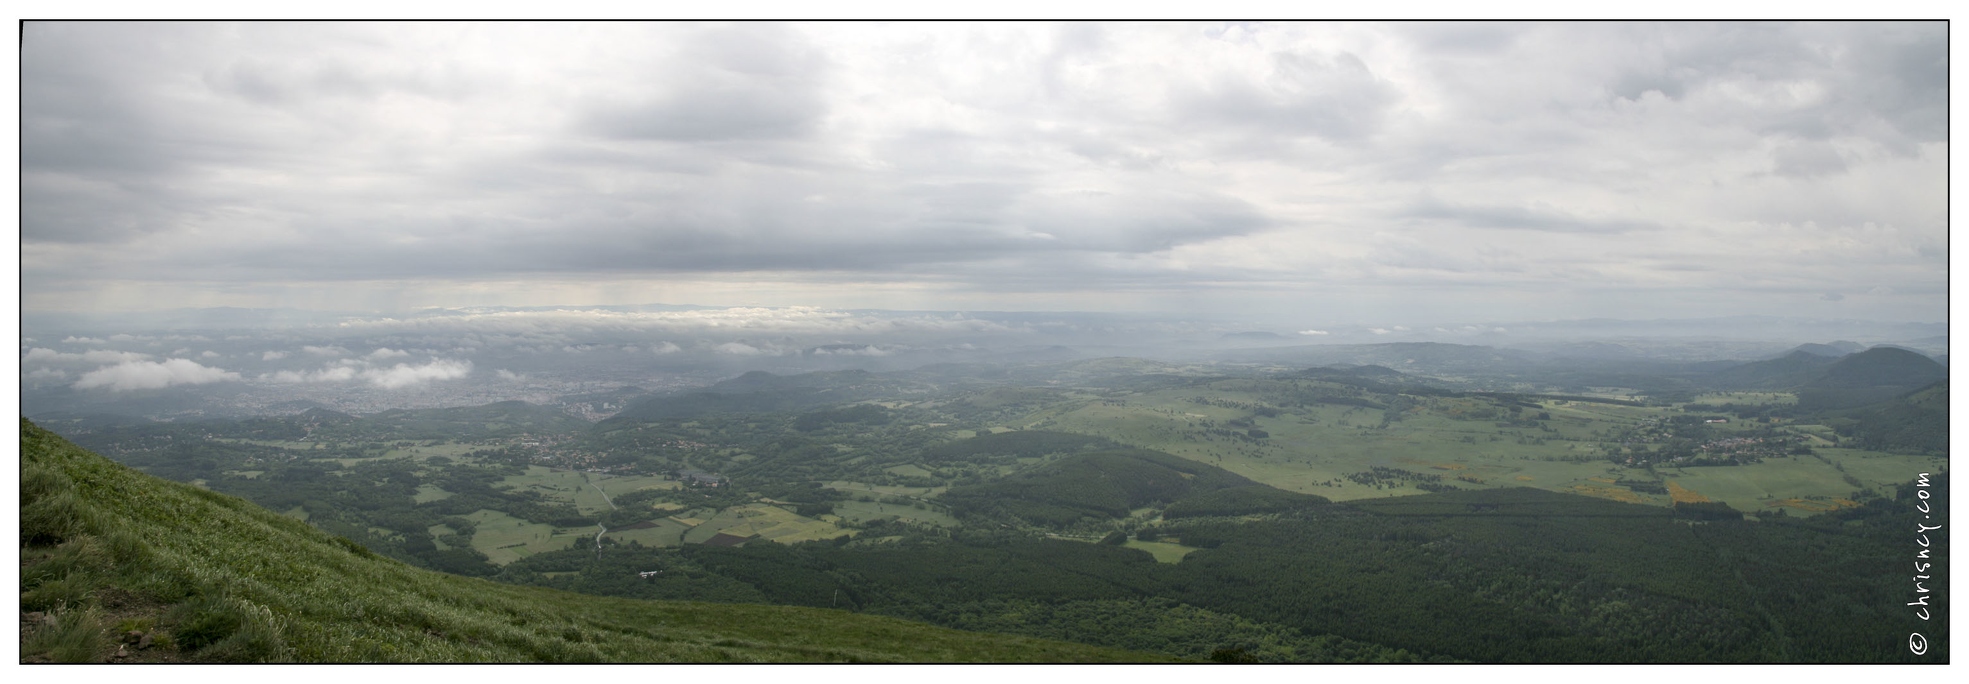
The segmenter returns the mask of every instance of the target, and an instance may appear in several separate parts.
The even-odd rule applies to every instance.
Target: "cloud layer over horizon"
[[[1946,319],[1947,36],[1945,23],[1290,23],[1284,24],[84,23],[27,23],[22,44],[22,298],[28,310],[124,311],[186,306],[340,308],[395,312],[430,306],[669,303],[952,310],[1260,311],[1314,337],[1335,321],[1436,323],[1578,317],[1640,318],[1758,314],[1931,321]],[[816,314],[785,325],[835,325]]]

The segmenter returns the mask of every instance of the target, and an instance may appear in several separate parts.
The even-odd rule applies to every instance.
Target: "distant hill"
[[[1265,342],[1287,340],[1285,336],[1276,333],[1265,331],[1246,331],[1242,332],[1230,333],[1222,335],[1222,339],[1236,341],[1248,341]]]
[[[1875,347],[1840,359],[1825,368],[1823,373],[1803,384],[1797,391],[1800,411],[1817,411],[1858,406],[1887,400],[1946,378],[1947,368],[1920,353],[1892,347]]]
[[[1837,359],[1801,350],[1794,350],[1784,356],[1774,359],[1746,363],[1726,368],[1715,372],[1706,378],[1706,383],[1714,387],[1726,389],[1788,390],[1797,388],[1824,374],[1826,370]]]
[[[944,629],[896,619],[814,608],[630,600],[511,585],[423,570],[375,555],[359,545],[232,497],[146,475],[88,452],[24,419],[21,423],[21,518],[22,662],[748,662],[1009,662],[1162,661],[1160,656],[1036,639]],[[119,645],[109,629],[139,631],[147,648]]]
[[[1949,450],[1948,409],[1948,381],[1943,380],[1917,390],[1879,403],[1828,412],[1822,420],[1843,434],[1852,437],[1860,447],[1872,450],[1947,454]]]
[[[1792,350],[1803,352],[1815,355],[1836,358],[1864,350],[1865,347],[1855,342],[1847,341],[1836,341],[1828,344],[1810,343],[1802,344]]]

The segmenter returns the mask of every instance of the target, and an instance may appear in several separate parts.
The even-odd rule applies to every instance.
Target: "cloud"
[[[1300,331],[1296,334],[1308,336],[1325,336],[1330,334],[1328,331],[1309,329]]]
[[[1820,296],[1820,300],[1825,301],[1841,301],[1845,298],[1844,295],[1836,292],[1826,292]]]
[[[366,358],[373,360],[380,360],[401,357],[407,357],[411,354],[405,351],[389,349],[390,348],[379,348],[368,354]]]
[[[326,367],[318,371],[308,372],[285,370],[261,376],[262,379],[283,383],[311,383],[346,382],[354,379],[359,372],[356,368],[344,365]]]
[[[60,352],[49,349],[36,347],[29,350],[22,358],[23,365],[32,364],[108,364],[149,359],[150,355],[141,353],[109,350],[93,350],[79,354]]]
[[[218,358],[222,356],[214,351],[207,350],[201,353],[201,357],[210,359],[211,358]]]
[[[812,350],[813,355],[822,355],[880,357],[891,356],[895,352],[873,345],[826,345]]]
[[[752,356],[767,355],[771,353],[754,346],[738,342],[730,342],[717,345],[713,349],[716,353],[741,356]]]
[[[63,342],[73,344],[95,345],[106,344],[106,341],[98,338],[69,336],[64,338]]]
[[[1811,315],[1819,291],[1892,287],[1868,315],[1943,319],[1947,278],[1947,24],[1942,22],[1244,23],[653,24],[33,22],[21,44],[21,302],[29,311],[145,311],[182,305],[377,310],[375,305],[737,303],[865,308],[1014,310],[1078,308],[1280,311],[1282,301],[1311,301],[1319,321],[1433,310],[1446,325],[1474,316],[1660,316],[1690,312]],[[521,335],[588,320],[677,340],[733,340],[694,332],[717,317],[535,314],[425,322],[392,315],[400,329]],[[762,330],[817,330],[871,318],[854,314],[751,321]]]
[[[496,369],[495,374],[499,379],[510,382],[520,382],[525,380],[527,376],[505,369]]]
[[[85,373],[73,386],[77,389],[104,387],[116,392],[161,388],[174,385],[189,384],[193,385],[240,380],[240,374],[213,367],[208,367],[186,359],[170,359],[163,362],[131,361]]]
[[[1509,229],[1559,233],[1614,234],[1638,231],[1658,231],[1663,227],[1646,221],[1582,217],[1538,201],[1524,206],[1449,203],[1432,197],[1426,197],[1411,204],[1403,213],[1404,217],[1447,221],[1465,227],[1485,229]]]
[[[283,359],[288,356],[288,352],[282,351],[267,351],[262,354],[262,361],[270,361]]]
[[[337,346],[303,346],[301,351],[311,354],[323,356],[345,356],[350,354],[350,350]]]
[[[682,350],[680,346],[668,341],[662,341],[657,344],[651,346],[650,351],[655,354],[662,355],[676,353]]]
[[[389,369],[373,369],[364,371],[359,375],[365,380],[383,389],[396,389],[438,381],[459,379],[468,376],[472,368],[471,361],[460,361],[436,360],[426,364],[415,366],[400,363]]]

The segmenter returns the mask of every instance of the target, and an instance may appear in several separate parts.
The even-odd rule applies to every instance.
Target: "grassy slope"
[[[23,635],[23,660],[98,660],[116,648],[100,630],[121,622],[147,625],[170,646],[142,651],[143,660],[464,662],[871,661],[1049,662],[1163,660],[1157,656],[1057,642],[948,630],[905,621],[826,610],[769,606],[635,601],[507,585],[422,570],[373,555],[343,540],[238,499],[145,475],[86,451],[22,419],[22,610],[49,610],[55,624]]]

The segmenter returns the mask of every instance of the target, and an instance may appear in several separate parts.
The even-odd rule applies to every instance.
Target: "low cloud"
[[[819,355],[859,356],[876,357],[891,356],[894,352],[872,345],[861,346],[843,345],[835,345],[813,349],[812,354]]]
[[[389,369],[378,369],[362,371],[361,375],[365,380],[379,387],[387,389],[397,389],[429,382],[464,378],[471,372],[472,364],[468,361],[452,361],[440,360],[417,366],[399,364]]]
[[[1327,331],[1310,329],[1300,331],[1296,334],[1307,336],[1325,336],[1331,334]]]
[[[83,375],[73,386],[77,389],[88,389],[104,387],[117,392],[159,388],[184,384],[194,385],[225,381],[236,381],[240,379],[239,374],[218,368],[208,367],[186,359],[171,359],[163,362],[133,361],[92,371]]]
[[[463,378],[470,374],[472,364],[468,361],[437,360],[423,365],[397,364],[390,368],[371,367],[365,362],[345,360],[316,371],[281,371],[261,376],[260,379],[280,383],[332,383],[362,381],[383,389],[398,389],[433,381]],[[509,371],[501,371],[501,377],[508,380]]]
[[[385,359],[410,356],[409,352],[390,349],[386,348],[379,348],[370,353],[367,358],[375,360],[381,360]]]
[[[349,350],[338,346],[303,346],[302,351],[312,354],[324,356],[345,356],[350,354]]]
[[[262,361],[270,361],[283,359],[287,357],[289,353],[282,351],[267,351],[262,356]]]
[[[671,342],[664,341],[650,347],[652,353],[659,355],[675,353],[681,351],[681,347]]]
[[[717,353],[742,356],[751,356],[768,355],[768,352],[748,344],[737,342],[730,342],[718,345],[714,349]]]
[[[150,359],[150,355],[141,353],[106,350],[93,350],[79,354],[59,352],[45,348],[32,348],[22,358],[23,365],[34,364],[75,364],[79,363],[98,364],[110,364]]]
[[[499,379],[510,382],[520,382],[525,380],[526,376],[506,369],[497,369],[495,374]]]
[[[105,340],[97,338],[69,336],[63,339],[63,343],[94,345],[106,344]]]
[[[281,371],[261,377],[276,382],[289,383],[346,382],[355,378],[358,372],[355,368],[347,366],[335,366],[313,372]]]

